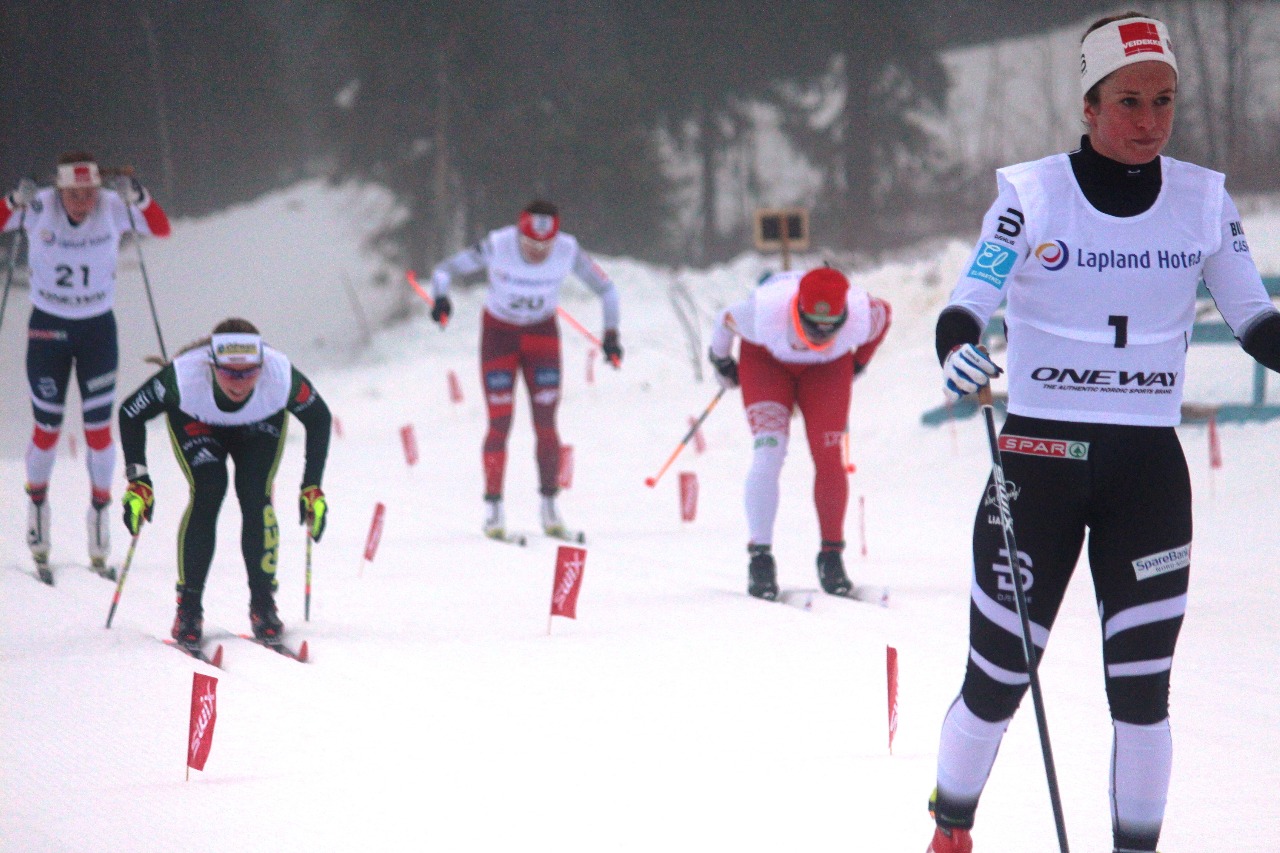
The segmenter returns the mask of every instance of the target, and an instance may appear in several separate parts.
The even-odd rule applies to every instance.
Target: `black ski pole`
[[[6,280],[2,298],[0,298],[0,328],[2,326],[5,309],[15,270],[17,256],[25,230],[24,229],[27,208],[24,204],[19,220],[19,224],[16,230],[14,239],[9,251]]]
[[[1032,636],[1020,561],[1014,535],[1013,523],[993,412],[993,401],[990,385],[983,385],[978,392],[979,401],[985,420],[992,462],[992,476],[995,486],[1004,540],[1009,557],[1016,602],[1021,624],[1021,638],[1026,662],[1056,830],[1061,853],[1068,853],[1068,844],[1059,789],[1049,736],[1047,720],[1038,672],[1038,657]]]
[[[110,629],[130,567],[141,531],[140,527],[138,533],[133,535],[129,549],[121,570],[106,622],[106,628]]]
[[[141,247],[140,234],[137,229],[132,210],[132,206],[126,197],[124,200],[131,229],[134,233],[134,240],[140,269],[144,282],[144,287],[149,304],[162,357],[167,364],[168,361],[167,354],[150,285]],[[130,177],[125,180],[132,180]]]

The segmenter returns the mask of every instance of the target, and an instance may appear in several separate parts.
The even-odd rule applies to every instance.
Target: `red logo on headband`
[[[1165,53],[1156,25],[1145,21],[1118,25],[1118,30],[1123,46],[1125,56],[1132,56],[1141,52]]]
[[[88,165],[79,164],[74,167],[74,178],[76,183],[88,183],[92,181],[91,169]]]
[[[519,232],[530,239],[541,242],[552,239],[558,231],[559,221],[557,216],[546,214],[536,214],[525,211],[520,214],[518,224]]]

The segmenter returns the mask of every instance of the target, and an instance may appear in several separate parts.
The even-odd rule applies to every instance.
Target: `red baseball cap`
[[[851,285],[845,275],[835,269],[827,267],[821,267],[804,274],[799,283],[797,310],[808,319],[817,323],[833,323],[839,321],[845,314],[847,307],[847,293]]]

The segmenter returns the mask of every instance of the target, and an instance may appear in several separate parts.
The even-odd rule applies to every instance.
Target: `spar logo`
[[[1055,240],[1050,242],[1041,243],[1034,251],[1034,255],[1047,271],[1056,271],[1062,269],[1069,261],[1070,253],[1066,244],[1060,240]]]
[[[1165,53],[1155,23],[1144,21],[1118,25],[1118,29],[1125,56],[1131,56],[1142,52]]]

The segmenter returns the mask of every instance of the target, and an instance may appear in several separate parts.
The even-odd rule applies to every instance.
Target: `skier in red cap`
[[[814,492],[822,542],[816,561],[822,590],[835,595],[848,595],[853,588],[843,566],[843,528],[848,496],[848,484],[842,457],[843,438],[848,424],[852,380],[865,369],[888,330],[892,314],[888,303],[851,284],[840,271],[825,266],[805,273],[785,272],[769,276],[749,298],[725,309],[712,336],[709,357],[724,388],[742,387],[744,405],[754,442],[753,459],[746,483],[746,509],[749,537],[749,594],[774,601],[779,593],[771,544],[779,497],[779,480],[788,445],[791,416],[797,406],[804,417],[806,435],[816,469]],[[742,337],[738,362],[731,355],[733,337]]]

